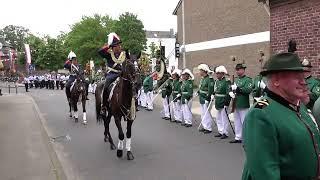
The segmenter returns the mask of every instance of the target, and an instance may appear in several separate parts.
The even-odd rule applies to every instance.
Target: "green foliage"
[[[84,16],[81,21],[72,25],[71,30],[68,34],[66,34],[65,40],[65,44],[68,51],[72,50],[76,53],[79,63],[84,64],[91,59],[101,59],[97,52],[102,45],[106,42],[107,34],[111,32],[114,25],[114,21],[108,16],[95,15],[91,17]]]
[[[30,33],[28,29],[20,26],[9,25],[2,29],[0,29],[0,39],[2,36],[4,40],[18,50],[18,63],[22,65],[25,63],[25,59],[24,44],[29,44],[30,46],[32,60],[32,64],[36,64],[37,68],[43,69],[56,70],[62,68],[68,54],[71,50],[76,53],[79,63],[85,65],[89,60],[93,59],[96,65],[100,65],[103,64],[103,59],[98,55],[98,51],[107,41],[107,35],[111,32],[115,32],[120,36],[122,43],[123,49],[129,49],[132,53],[137,54],[146,48],[146,37],[143,24],[137,17],[136,15],[127,12],[119,16],[119,20],[114,20],[107,15],[103,16],[96,14],[90,17],[86,16],[82,17],[81,21],[71,25],[71,31],[67,33],[62,33],[56,38],[52,38],[48,36],[43,37],[39,37]]]
[[[143,25],[142,21],[137,18],[137,15],[131,14],[133,13],[125,12],[127,13],[121,14],[118,21],[116,21],[114,28],[114,32],[116,32],[120,37],[122,41],[122,47],[131,51],[132,53],[137,54],[142,51],[145,50],[146,42],[147,41],[144,29],[144,25]]]
[[[19,51],[23,51],[24,47],[24,43],[26,39],[30,34],[29,30],[28,29],[21,26],[9,25],[0,30],[0,37],[2,36],[6,42],[7,42]]]
[[[152,58],[156,58],[156,53],[159,48],[160,47],[156,46],[157,45],[153,42],[151,42],[151,45],[150,43],[149,47],[151,51],[150,57]]]

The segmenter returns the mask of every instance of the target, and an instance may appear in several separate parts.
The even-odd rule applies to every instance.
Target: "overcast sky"
[[[89,16],[97,13],[103,15],[107,14],[115,18],[124,12],[128,11],[137,14],[139,19],[143,22],[146,30],[168,30],[172,28],[176,30],[176,16],[172,15],[173,12],[179,0],[98,0],[16,0],[6,1],[9,3],[4,3],[3,0],[0,0],[1,7],[0,14],[0,29],[8,25],[20,25],[29,28],[33,33],[48,34],[54,37],[61,33],[59,31],[69,32],[69,25],[79,21],[83,15]]]

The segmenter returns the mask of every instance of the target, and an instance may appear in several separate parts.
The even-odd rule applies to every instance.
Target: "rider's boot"
[[[108,88],[111,82],[111,80],[110,79],[106,79],[105,84],[103,88],[104,89],[103,91],[102,102],[101,107],[100,114],[105,116],[106,114],[107,106],[106,108],[108,101]]]

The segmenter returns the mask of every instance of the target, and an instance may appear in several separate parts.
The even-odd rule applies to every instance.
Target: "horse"
[[[122,69],[120,75],[116,81],[115,86],[112,82],[111,88],[114,85],[113,94],[109,100],[107,106],[107,110],[106,117],[100,114],[101,105],[104,86],[104,82],[98,84],[95,94],[96,100],[96,108],[97,122],[101,123],[103,120],[105,129],[104,134],[104,140],[105,142],[109,141],[111,150],[116,150],[113,140],[110,134],[109,127],[110,121],[112,116],[114,117],[115,123],[118,130],[118,138],[119,140],[117,150],[117,157],[119,158],[123,156],[124,133],[122,129],[121,122],[122,116],[126,122],[127,121],[126,143],[127,157],[128,160],[133,160],[134,158],[133,154],[131,151],[131,129],[135,116],[136,109],[134,109],[135,103],[133,99],[135,95],[135,68],[133,63],[127,58],[122,64]],[[109,87],[105,88],[110,94]]]
[[[70,89],[70,92],[69,92],[66,87],[66,94],[69,106],[69,111],[70,117],[74,117],[76,124],[78,121],[78,110],[77,103],[81,101],[83,113],[83,122],[81,122],[85,125],[87,124],[86,113],[86,86],[85,81],[83,75],[83,73],[77,73],[77,77],[74,83]],[[73,110],[73,114],[72,112]]]

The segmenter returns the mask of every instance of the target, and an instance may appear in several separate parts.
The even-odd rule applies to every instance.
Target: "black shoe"
[[[177,121],[176,119],[176,123],[183,123],[181,121]]]
[[[170,120],[170,122],[175,123],[177,121],[175,120]]]
[[[209,130],[208,130],[204,130],[203,133],[205,134],[209,134],[213,132]]]
[[[203,128],[199,129],[199,132],[203,132],[207,131]]]
[[[219,138],[221,139],[225,139],[229,137],[225,134],[224,134]]]
[[[137,113],[139,111],[141,110],[138,108],[136,108]]]
[[[164,117],[164,120],[170,120],[170,118],[168,117]]]
[[[145,110],[150,111],[154,111],[152,109],[148,109],[148,108]]]
[[[186,124],[185,127],[190,128],[188,127],[192,127],[192,124]]]
[[[89,100],[88,96],[86,99],[87,100]]]
[[[242,141],[240,140],[233,140],[228,143],[242,143]]]
[[[166,117],[163,117],[161,118],[165,120]]]
[[[185,126],[186,124],[182,122],[181,125],[181,126]]]
[[[214,137],[222,137],[222,134],[219,133],[219,134],[214,135]]]

